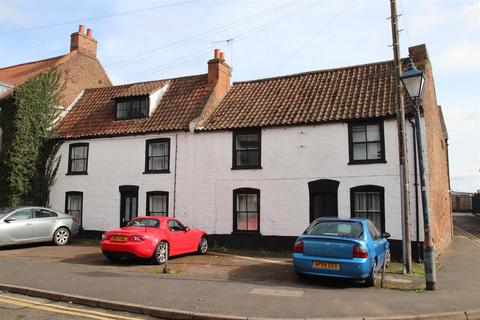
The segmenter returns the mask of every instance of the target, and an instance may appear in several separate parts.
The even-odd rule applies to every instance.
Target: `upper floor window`
[[[233,132],[233,162],[232,169],[257,169],[261,168],[261,129],[251,129],[249,130],[241,130]]]
[[[384,198],[384,188],[379,186],[368,185],[351,188],[351,216],[359,218],[367,218],[372,221],[376,228],[382,232],[385,232],[385,221]]]
[[[233,231],[248,232],[260,232],[260,190],[251,188],[240,188],[233,191],[234,210],[233,215],[234,215],[233,220]]]
[[[169,173],[170,151],[170,139],[166,138],[162,138],[160,139],[151,139],[146,141],[146,148],[145,171],[147,173]]]
[[[148,117],[149,113],[149,100],[148,96],[135,96],[137,97],[120,98],[116,99],[116,120],[123,120],[144,118]]]
[[[349,123],[349,151],[350,163],[354,164],[357,163],[372,163],[385,162],[384,137],[383,122],[379,121],[374,122],[354,123]]]
[[[146,209],[147,216],[168,216],[168,192],[156,191],[150,191],[152,192],[147,192],[147,196]]]
[[[88,160],[88,153],[89,143],[76,143],[69,145],[69,151],[68,174],[87,174]]]

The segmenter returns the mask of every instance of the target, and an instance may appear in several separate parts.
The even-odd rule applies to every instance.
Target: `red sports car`
[[[138,217],[130,221],[126,227],[121,228],[108,231],[103,234],[100,246],[103,253],[110,261],[115,261],[125,257],[134,257],[151,259],[153,263],[161,264],[165,263],[168,256],[172,256],[195,252],[201,254],[205,254],[208,249],[207,235],[205,231],[190,228],[174,218],[157,216],[146,216],[142,217]]]

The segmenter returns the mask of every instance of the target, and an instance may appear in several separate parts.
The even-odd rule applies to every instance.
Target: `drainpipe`
[[[415,203],[416,225],[416,240],[417,254],[416,258],[417,262],[420,262],[420,240],[419,236],[420,232],[419,223],[419,208],[418,189],[418,185],[417,152],[417,147],[416,134],[415,123],[410,119],[408,119],[408,120],[412,127],[413,137],[414,162],[414,176],[415,198]]]
[[[175,137],[175,157],[174,176],[174,181],[173,200],[173,218],[177,217],[176,216],[176,193],[177,175],[177,164],[178,146],[178,134],[176,134]]]

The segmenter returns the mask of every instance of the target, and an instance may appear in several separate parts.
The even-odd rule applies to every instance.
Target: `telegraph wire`
[[[252,36],[274,25],[284,21],[292,18],[317,5],[324,0],[318,0],[313,3],[289,13],[271,21],[264,24],[256,27],[244,33],[240,34],[236,37],[231,37],[234,39],[239,39],[232,42],[235,43]],[[215,47],[210,45],[210,47],[197,51],[194,53],[184,56],[180,58],[182,62],[180,62],[177,60],[173,62],[160,65],[138,73],[132,74],[122,79],[123,80],[131,79],[141,75],[149,75],[159,71],[168,69],[175,66],[194,60],[196,58],[202,57],[207,54],[206,50],[210,50]],[[201,54],[198,52],[205,52]]]
[[[222,26],[214,28],[205,32],[194,35],[173,43],[161,48],[159,48],[135,55],[136,57],[119,60],[108,65],[105,67],[110,67],[120,65],[114,68],[122,67],[145,59],[155,55],[161,52],[165,52],[170,51],[194,42],[207,38],[212,35],[243,25],[261,17],[269,15],[293,6],[306,0],[302,0],[300,1],[293,1],[261,12],[256,14]]]
[[[79,19],[73,20],[52,24],[33,27],[2,32],[0,32],[0,35],[4,35],[24,32],[42,29],[71,24],[76,23],[81,23],[87,21],[92,21],[114,17],[132,14],[164,8],[173,7],[179,6],[191,3],[197,2],[200,0],[191,0],[189,1],[180,2],[175,3],[171,3],[153,7],[142,9],[127,11],[114,14],[100,16],[89,18]]]
[[[298,55],[302,50],[318,37],[323,31],[346,11],[346,9],[356,0],[351,0],[347,5],[342,8],[337,14],[324,25],[323,25],[321,29],[316,33],[308,40],[297,50],[279,65],[270,75],[271,76],[273,75],[286,64],[292,59]]]
[[[411,46],[411,41],[409,33],[407,21],[406,16],[405,14],[402,17],[405,24],[405,30],[407,34],[407,37],[409,46]],[[403,6],[403,2],[404,1],[400,0],[400,6],[403,13],[405,13],[405,11],[404,7]]]

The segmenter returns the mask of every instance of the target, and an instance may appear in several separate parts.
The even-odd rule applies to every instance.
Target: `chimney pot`
[[[224,57],[224,52],[220,52],[220,59],[222,60],[226,59]]]
[[[221,53],[220,49],[215,49],[214,52],[214,59],[219,59],[220,57],[220,51]]]
[[[87,36],[88,38],[92,38],[93,30],[90,28],[88,28],[87,31]]]
[[[78,33],[83,34],[84,34],[84,25],[79,25]]]

